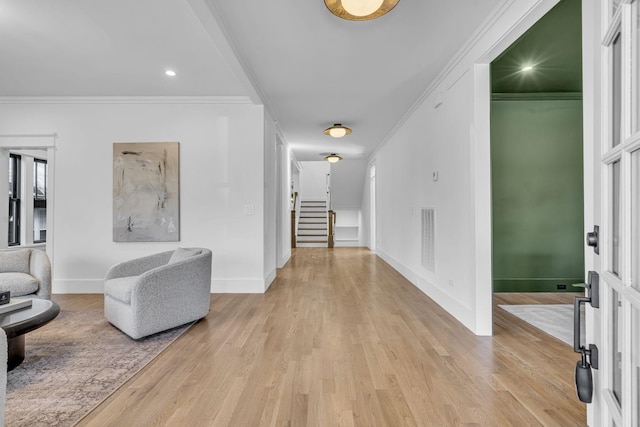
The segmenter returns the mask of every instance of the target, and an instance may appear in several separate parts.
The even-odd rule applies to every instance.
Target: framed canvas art
[[[118,242],[156,242],[179,241],[179,142],[113,143],[113,241]]]

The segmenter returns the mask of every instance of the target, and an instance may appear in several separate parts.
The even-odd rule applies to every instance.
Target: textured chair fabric
[[[51,293],[51,266],[47,255],[43,250],[29,248],[28,249],[12,250],[0,250],[0,291],[11,291],[11,297],[25,296],[46,299],[50,299]]]
[[[135,340],[200,319],[208,314],[210,304],[212,252],[203,248],[191,248],[189,257],[182,253],[179,260],[168,263],[175,251],[164,252],[128,261],[115,265],[109,270],[105,279],[104,304],[105,317],[109,322]]]

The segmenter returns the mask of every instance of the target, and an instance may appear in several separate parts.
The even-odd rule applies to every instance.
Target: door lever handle
[[[599,308],[599,275],[594,271],[589,271],[587,283],[585,285],[587,292],[587,297],[574,297],[574,352],[581,354],[581,360],[577,362],[575,370],[575,378],[576,390],[579,400],[585,403],[591,403],[592,399],[593,389],[592,369],[598,369],[598,349],[596,345],[590,344],[588,349],[581,345],[581,334],[580,309],[582,304],[590,303],[593,308]]]
[[[594,308],[599,308],[599,276],[597,272],[593,271],[588,271],[588,279],[586,284],[587,292],[587,296],[589,300],[590,305]]]
[[[577,395],[580,401],[584,403],[591,403],[593,394],[593,380],[591,366],[586,360],[586,356],[583,352],[582,359],[577,362],[575,373],[575,382]]]

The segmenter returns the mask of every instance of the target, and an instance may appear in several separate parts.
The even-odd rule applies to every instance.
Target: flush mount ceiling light
[[[351,133],[351,129],[348,128],[339,124],[334,124],[334,125],[324,130],[324,134],[336,138],[340,138]]]
[[[369,20],[374,19],[387,13],[395,7],[399,0],[324,0],[326,7],[335,15],[343,19],[350,20]]]
[[[521,69],[522,72],[527,72],[533,70],[534,67],[530,65],[526,65],[528,66],[523,66]]]
[[[331,163],[336,163],[344,158],[334,153],[331,154],[327,156],[323,159]]]
[[[174,77],[176,76],[176,72],[172,70],[167,70],[165,71],[165,75],[166,75],[170,77]]]

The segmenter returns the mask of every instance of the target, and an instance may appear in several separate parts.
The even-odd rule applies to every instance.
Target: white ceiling
[[[0,96],[249,96],[254,100],[260,97],[275,120],[299,160],[321,160],[321,153],[337,152],[347,158],[365,158],[379,145],[500,0],[401,0],[390,13],[373,21],[355,22],[342,20],[332,15],[321,0],[28,0],[0,0]],[[321,132],[333,123],[341,123],[354,129],[352,134],[338,141],[326,136]],[[163,74],[166,68],[174,69],[179,75],[170,79]]]

